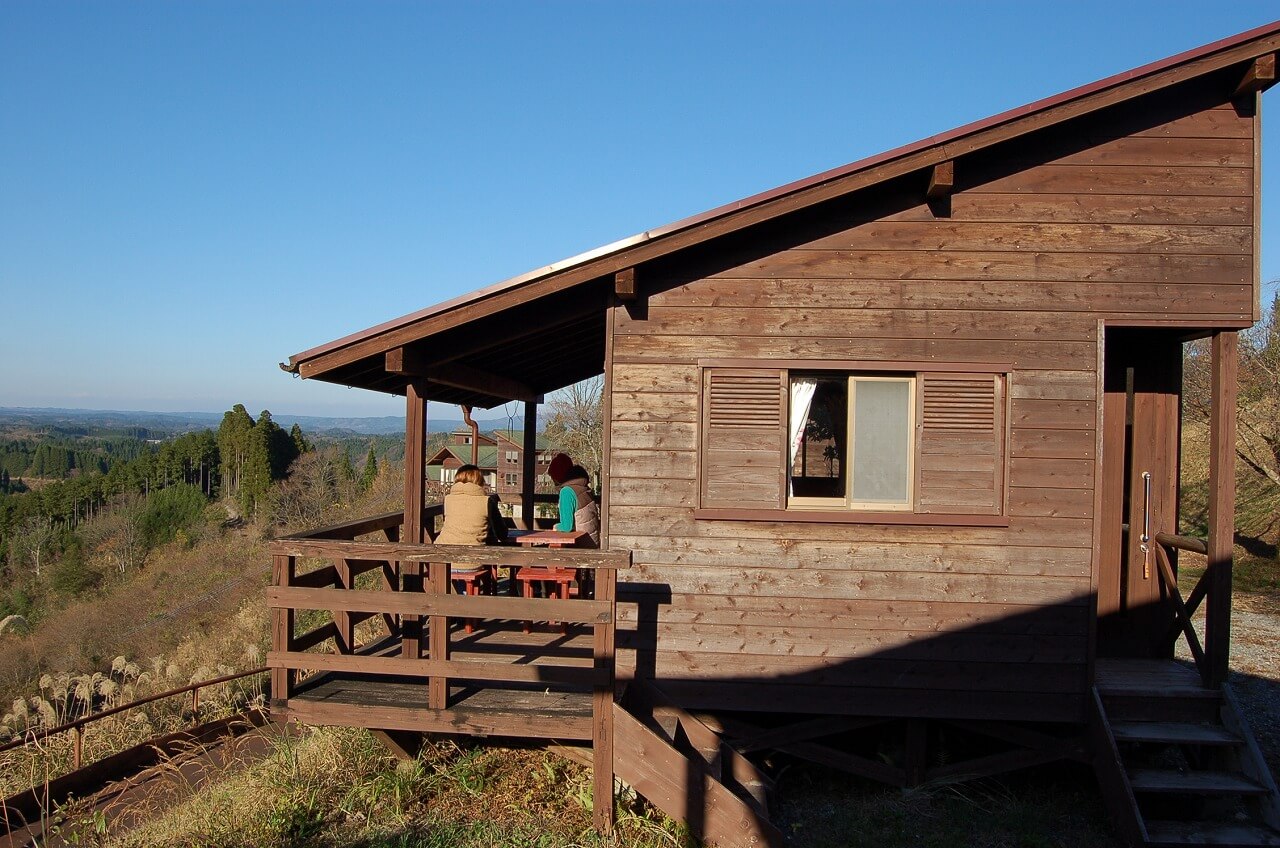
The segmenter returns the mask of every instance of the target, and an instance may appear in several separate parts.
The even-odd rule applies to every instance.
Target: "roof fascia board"
[[[288,368],[310,378],[385,350],[579,284],[740,229],[1057,124],[1280,49],[1280,21],[1068,91],[706,212],[632,236],[294,355]],[[1224,103],[1231,93],[1224,91]]]

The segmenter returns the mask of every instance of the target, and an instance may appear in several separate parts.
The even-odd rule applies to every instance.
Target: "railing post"
[[[349,611],[341,610],[332,612],[336,634],[336,645],[339,653],[348,654],[354,652],[354,626],[352,622],[352,616]],[[334,561],[338,587],[350,591],[353,587],[350,560],[343,558],[338,558]]]
[[[449,620],[447,616],[432,614],[429,618],[428,631],[429,658],[434,661],[447,661],[449,657]],[[430,594],[434,598],[447,595],[449,590],[450,564],[437,562],[429,563]],[[447,708],[449,682],[447,677],[434,675],[429,678],[428,695],[428,704],[431,709],[442,710]]]
[[[1234,534],[1236,406],[1238,359],[1238,337],[1235,331],[1215,333],[1212,338],[1209,487],[1207,556],[1208,586],[1206,607],[1205,650],[1207,661],[1206,684],[1215,688],[1227,680],[1229,668],[1232,577]]]
[[[291,650],[293,637],[294,609],[277,608],[272,610],[272,650],[278,652],[286,652]],[[273,667],[271,673],[272,702],[281,706],[291,697],[295,673],[292,669]],[[296,571],[296,560],[293,556],[277,555],[273,557],[273,586],[286,587],[292,584]]]
[[[593,663],[596,674],[600,676],[594,685],[592,703],[593,793],[593,819],[596,829],[603,834],[611,834],[614,823],[613,787],[614,779],[613,756],[614,739],[613,706],[615,686],[616,572],[614,568],[602,568],[595,571],[595,599],[609,603],[607,621],[594,624]]]
[[[199,695],[200,689],[198,686],[192,689],[192,724],[196,726],[199,722],[200,700]]]
[[[73,770],[77,770],[81,768],[83,757],[83,739],[84,731],[82,725],[76,725],[73,730]]]

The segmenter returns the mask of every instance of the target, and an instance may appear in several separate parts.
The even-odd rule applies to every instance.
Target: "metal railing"
[[[198,725],[200,706],[199,690],[251,676],[268,673],[270,669],[264,666],[199,682],[159,693],[98,712],[89,713],[74,720],[51,728],[40,728],[27,730],[21,736],[0,746],[0,753],[44,741],[52,736],[67,732],[73,732],[73,771],[83,767],[83,745],[85,728],[91,724],[115,715],[131,711],[158,701],[186,694],[191,696],[192,727]]]

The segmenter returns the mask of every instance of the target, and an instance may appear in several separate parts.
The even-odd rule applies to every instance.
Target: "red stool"
[[[551,592],[553,597],[566,600],[570,597],[572,583],[576,575],[575,569],[550,567],[524,567],[519,570],[517,577],[521,584],[523,598],[533,598],[533,582],[540,581],[552,584]],[[523,627],[523,633],[531,633],[531,622],[526,620]],[[563,634],[567,633],[567,625],[561,621],[559,631]],[[551,625],[557,624],[552,620]]]
[[[451,581],[463,584],[464,594],[471,596],[493,594],[493,588],[496,582],[490,565],[477,571],[455,575],[451,573]],[[469,634],[473,632],[476,619],[470,618],[465,620],[464,629],[465,633]]]

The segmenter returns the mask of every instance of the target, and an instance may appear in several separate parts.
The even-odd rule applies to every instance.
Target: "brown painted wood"
[[[619,270],[614,276],[614,294],[620,301],[627,302],[635,301],[637,296],[636,277],[636,267],[630,267]]]
[[[415,546],[420,545],[431,537],[433,528],[427,526],[424,512],[426,504],[426,477],[425,466],[428,435],[425,387],[421,382],[411,382],[406,389],[406,419],[404,481],[404,518],[401,533],[401,543]],[[401,623],[403,657],[416,659],[421,655],[422,619],[417,616],[402,616]],[[422,592],[423,567],[420,561],[400,561],[397,566],[402,582],[401,590],[405,592]],[[377,553],[364,553],[355,550],[335,555],[353,558],[375,558]],[[316,551],[317,555],[326,556],[324,552]]]
[[[537,442],[538,425],[537,402],[527,401],[524,406],[524,419],[521,480],[521,526],[525,529],[531,530],[535,529],[536,504],[537,466],[538,453]]]
[[[334,671],[373,676],[383,675],[430,679],[445,682],[450,678],[473,681],[535,683],[539,684],[584,686],[596,684],[601,680],[601,672],[592,668],[547,664],[531,665],[426,659],[411,659],[393,656],[370,656],[273,651],[268,654],[267,662],[270,667],[314,671]]]
[[[1276,54],[1272,53],[1254,59],[1249,65],[1244,75],[1232,94],[1233,99],[1263,91],[1275,84],[1277,80],[1276,69]]]
[[[613,710],[616,732],[616,768],[618,776],[666,814],[687,824],[693,834],[712,844],[726,848],[737,846],[782,846],[784,841],[780,833],[748,804],[701,770],[695,764],[621,707],[615,705]]]
[[[284,609],[274,609],[271,614],[272,630],[272,649],[279,651],[289,649],[293,641],[294,615],[292,610]],[[285,702],[291,695],[296,676],[292,671],[282,668],[273,668],[270,675],[271,681],[271,697],[273,702]],[[296,566],[294,558],[286,555],[274,555],[273,560],[272,586],[277,587],[287,587],[291,585],[295,574]]]
[[[580,569],[603,568],[626,569],[632,552],[578,548],[526,549],[514,546],[474,546],[332,540],[278,540],[269,544],[271,552],[282,555],[392,561],[414,564],[436,561],[449,562],[456,566],[503,565],[533,566],[558,564]]]
[[[926,197],[930,199],[935,200],[950,196],[955,186],[955,163],[953,159],[935,165],[930,169],[928,186],[926,192]]]
[[[593,821],[598,832],[610,834],[614,825],[615,721],[614,711],[615,631],[613,609],[616,598],[616,572],[611,569],[602,569],[595,574],[595,603],[607,605],[609,609],[608,620],[594,625],[593,644],[593,669],[596,675],[596,682],[592,696],[593,800]]]
[[[410,615],[487,618],[510,620],[560,620],[577,623],[606,623],[611,620],[612,605],[599,600],[539,598],[534,599],[496,596],[436,595],[420,593],[390,593],[382,591],[290,587],[286,588],[268,587],[267,604],[273,608],[339,610]]]
[[[1208,685],[1219,686],[1227,680],[1230,657],[1231,603],[1234,538],[1236,404],[1238,364],[1238,338],[1235,332],[1221,332],[1212,337],[1209,494],[1209,513],[1207,569],[1212,575],[1207,591],[1205,637],[1207,677]]]
[[[559,713],[543,714],[517,701],[508,708],[435,710],[403,701],[392,705],[374,705],[360,704],[356,710],[347,702],[313,700],[303,697],[290,700],[288,716],[307,724],[364,727],[373,729],[456,734],[484,737],[503,736],[565,740],[584,740],[590,738],[590,716]]]

